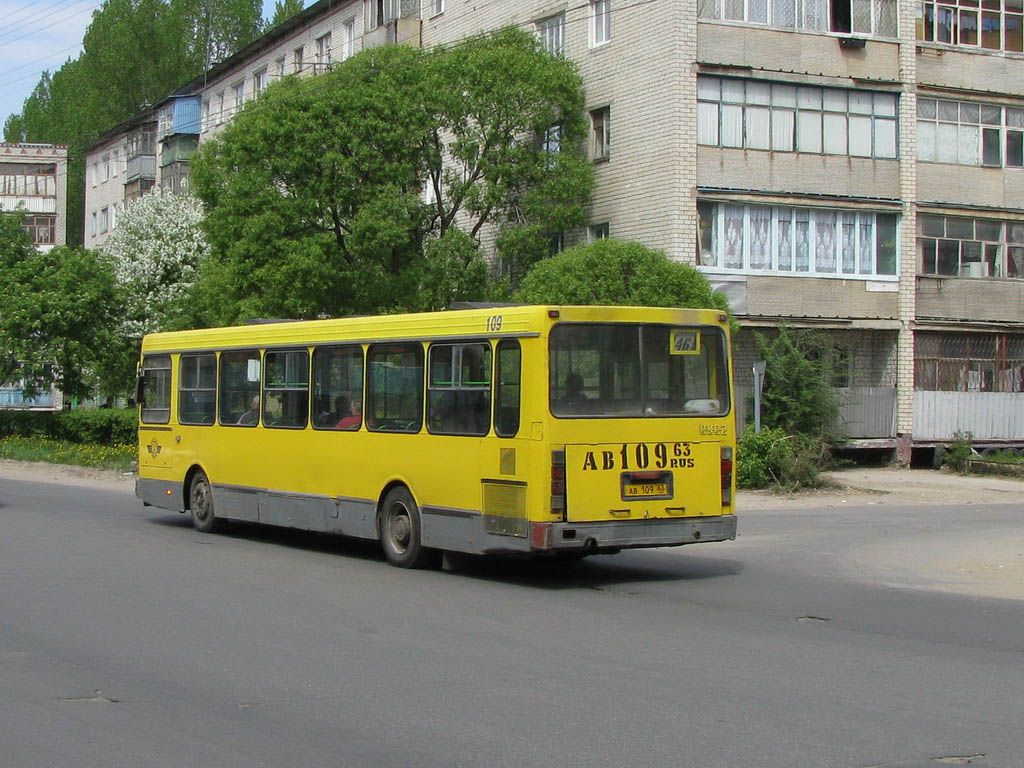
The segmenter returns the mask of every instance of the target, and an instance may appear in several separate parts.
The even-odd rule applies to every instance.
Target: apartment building
[[[23,209],[26,214],[22,225],[39,249],[46,250],[66,243],[67,146],[30,143],[0,143],[0,209],[8,211]]]
[[[118,219],[126,204],[142,196],[156,185],[157,167],[156,117],[152,109],[147,110],[105,132],[86,147],[84,244],[87,249],[100,248],[117,225]]]
[[[547,49],[577,62],[585,84],[592,133],[589,148],[598,182],[584,231],[565,233],[564,243],[605,236],[640,241],[698,267],[731,302],[743,328],[736,341],[738,409],[748,410],[757,332],[770,335],[780,324],[821,329],[832,340],[847,436],[861,447],[897,448],[906,460],[914,447],[929,447],[967,430],[983,445],[1024,445],[1024,46],[1022,0],[704,0],[682,3],[671,0],[515,0],[473,4],[451,0],[321,0],[202,77],[200,141],[214,134],[276,75],[317,72],[362,48],[399,42],[432,47],[512,24],[534,31]]]
[[[50,251],[54,246],[66,244],[67,147],[63,145],[28,143],[0,143],[0,211],[24,210],[22,225],[40,251]],[[42,392],[31,398],[25,397],[22,381],[0,382],[0,408],[11,408],[49,410],[61,407],[61,397],[58,391]]]

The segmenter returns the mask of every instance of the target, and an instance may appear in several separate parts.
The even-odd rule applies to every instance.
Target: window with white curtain
[[[917,104],[918,161],[995,167],[1024,167],[1024,109],[1007,107],[1001,105],[920,98]]]
[[[897,215],[876,212],[702,201],[698,203],[700,264],[706,267],[749,273],[801,274],[816,276],[874,277],[896,275],[897,231]]]
[[[559,14],[537,22],[536,27],[543,49],[553,55],[559,56],[564,55],[565,25],[565,14]]]
[[[897,96],[893,93],[796,85],[710,76],[698,76],[698,143],[714,146],[893,159],[897,158]]]

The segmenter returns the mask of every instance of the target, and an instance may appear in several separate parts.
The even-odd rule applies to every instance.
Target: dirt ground
[[[893,586],[1024,601],[1024,480],[986,476],[963,477],[944,471],[885,468],[855,468],[826,473],[826,488],[793,494],[781,494],[769,491],[740,491],[737,496],[737,514],[754,515],[771,509],[853,507],[875,504],[960,505],[1019,504],[1021,512],[1020,534],[970,542],[930,532],[910,540],[884,540],[880,543],[848,554],[846,568],[852,576]],[[45,464],[0,460],[0,490],[4,478],[122,490],[128,495],[134,492],[133,474]]]

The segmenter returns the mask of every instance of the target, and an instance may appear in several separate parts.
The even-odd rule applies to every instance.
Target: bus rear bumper
[[[680,546],[686,544],[732,540],[736,538],[737,524],[736,515],[727,515],[669,519],[654,519],[600,522],[558,523],[549,524],[535,523],[531,525],[531,547],[533,551],[556,551],[579,550],[597,553],[604,551],[637,548]]]

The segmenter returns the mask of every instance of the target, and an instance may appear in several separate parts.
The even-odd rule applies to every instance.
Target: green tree
[[[834,437],[839,414],[839,403],[832,384],[836,376],[830,338],[821,332],[809,329],[795,329],[782,326],[776,335],[769,338],[758,332],[756,339],[762,357],[766,362],[765,379],[762,397],[762,425],[778,428],[789,434],[801,434],[829,438]]]
[[[534,304],[596,304],[713,308],[728,312],[728,304],[724,296],[713,291],[706,278],[693,267],[670,259],[665,253],[634,242],[604,239],[588,244],[575,246],[537,264],[527,273],[515,295],[516,300]]]
[[[102,133],[134,115],[254,39],[260,33],[262,4],[256,0],[108,0],[95,12],[83,38],[83,52],[53,73],[44,72],[19,114],[8,117],[3,128],[6,142],[39,142],[67,144],[70,161],[68,168],[67,243],[82,243],[84,215],[84,159],[86,146]]]
[[[17,362],[16,375],[25,379],[27,392],[31,394],[54,383],[68,397],[85,397],[100,380],[100,374],[121,309],[114,283],[113,267],[99,253],[59,246],[45,252],[35,249],[20,232],[20,214],[0,214],[0,359]]]
[[[267,26],[268,29],[272,29],[303,10],[304,6],[303,0],[276,0],[274,8],[274,12]]]
[[[203,143],[193,163],[193,188],[208,206],[207,229],[213,250],[204,278],[219,323],[255,316],[307,317],[435,307],[449,297],[484,298],[485,282],[478,247],[449,233],[458,228],[476,242],[483,226],[550,229],[581,220],[592,185],[592,171],[581,155],[585,127],[579,78],[570,62],[548,56],[526,32],[507,31],[457,47],[426,52],[401,46],[366,51],[318,78],[285,78],[239,114],[218,140]],[[558,122],[563,126],[560,152],[545,151],[536,137]],[[450,279],[461,268],[460,280]]]

